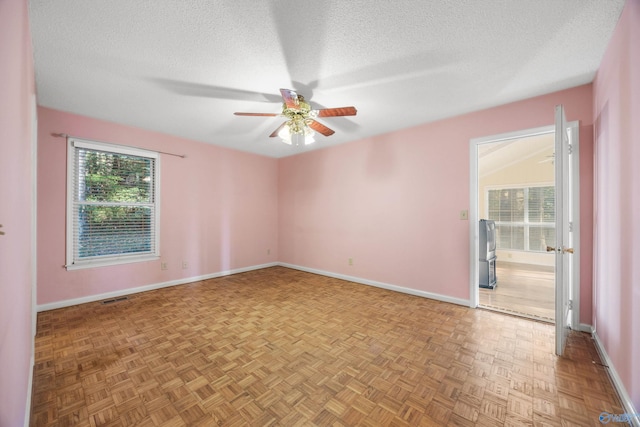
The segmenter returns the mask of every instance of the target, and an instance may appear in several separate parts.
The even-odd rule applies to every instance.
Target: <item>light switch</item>
[[[468,210],[461,210],[460,213],[460,220],[468,220]]]

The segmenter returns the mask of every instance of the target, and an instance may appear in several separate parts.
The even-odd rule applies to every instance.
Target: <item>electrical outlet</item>
[[[182,264],[182,269],[186,269],[188,268],[188,264],[187,261],[183,261]]]
[[[349,266],[353,265],[353,260],[354,259],[350,258],[348,260],[348,265],[351,265]]]
[[[168,269],[168,265],[167,262],[163,262],[165,261],[161,262],[161,270],[166,270]]]
[[[460,213],[460,220],[468,220],[468,210],[461,210]]]

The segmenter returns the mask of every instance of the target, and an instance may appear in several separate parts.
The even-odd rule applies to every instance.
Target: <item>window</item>
[[[67,269],[83,268],[157,259],[159,255],[159,214],[158,191],[159,161],[158,154],[154,152],[82,140],[68,138],[67,215]]]
[[[541,187],[533,187],[490,189],[487,192],[488,219],[496,221],[497,249],[510,250],[520,250],[538,252],[546,252],[546,246],[555,244],[555,190],[553,186],[545,186]]]

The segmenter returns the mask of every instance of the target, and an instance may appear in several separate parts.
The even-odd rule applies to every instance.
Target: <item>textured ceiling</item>
[[[362,0],[229,0],[30,0],[30,14],[35,60],[38,105],[274,157],[280,157],[377,135],[431,121],[592,82],[625,0],[461,0],[457,1],[425,0],[368,1]],[[358,116],[320,119],[337,132],[332,137],[316,136],[316,143],[301,149],[267,136],[284,121],[279,117],[234,117],[233,111],[281,112],[280,88],[291,88],[304,95],[314,108],[356,106]]]

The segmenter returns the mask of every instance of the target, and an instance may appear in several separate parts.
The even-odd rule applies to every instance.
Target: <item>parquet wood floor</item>
[[[479,302],[482,307],[537,319],[553,323],[555,322],[555,275],[552,267],[502,262],[496,264],[497,286],[493,289],[479,289]]]
[[[598,426],[600,412],[624,413],[588,334],[571,333],[565,358],[554,357],[553,325],[482,310],[472,309],[275,266],[261,270],[133,295],[128,300],[108,305],[90,303],[38,314],[31,426],[425,426]]]

